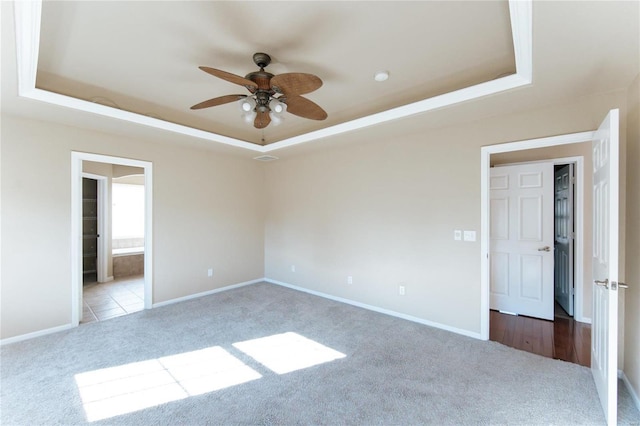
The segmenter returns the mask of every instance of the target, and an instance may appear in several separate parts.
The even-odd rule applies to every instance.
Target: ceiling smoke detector
[[[379,71],[375,73],[374,76],[375,81],[380,82],[386,81],[389,77],[389,72],[387,71]]]

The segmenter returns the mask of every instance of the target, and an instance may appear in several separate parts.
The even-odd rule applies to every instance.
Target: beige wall
[[[2,339],[69,323],[70,317],[70,151],[75,150],[152,161],[154,166],[154,303],[165,301],[262,276],[402,313],[471,333],[480,333],[480,242],[453,241],[453,229],[476,230],[480,229],[480,146],[595,129],[610,108],[620,107],[626,115],[627,91],[620,91],[520,114],[492,118],[455,127],[427,130],[419,134],[402,134],[402,126],[394,125],[399,132],[387,138],[375,127],[289,151],[279,161],[266,164],[196,149],[123,138],[52,124],[2,117]],[[40,259],[39,268],[26,268],[31,255]],[[212,281],[205,276],[208,266],[216,270]],[[406,286],[406,296],[398,296],[398,284]],[[26,163],[35,173],[23,173]],[[353,284],[347,285],[347,276],[353,276]]]
[[[626,192],[627,196],[626,213],[626,253],[627,259],[624,278],[630,289],[620,291],[625,299],[625,353],[624,372],[635,391],[636,395],[640,395],[640,75],[638,75],[628,90],[628,112],[626,133],[627,147],[627,159]]]
[[[584,245],[583,250],[584,267],[582,289],[583,287],[582,300],[575,303],[582,303],[582,312],[584,317],[590,320],[592,311],[592,290],[591,286],[592,280],[592,186],[592,145],[590,141],[585,143],[571,144],[546,148],[535,149],[496,154],[491,156],[491,164],[494,165],[553,159],[557,158],[578,157],[584,157],[584,180],[583,184],[584,194],[583,228],[582,232]]]
[[[137,175],[144,175],[144,169],[139,167],[126,166],[122,165],[118,165],[114,164],[112,167],[112,174],[114,178],[118,178],[126,176]]]
[[[160,302],[262,277],[264,262],[263,171],[261,163],[232,156],[211,153],[204,150],[123,138],[59,125],[2,116],[1,147],[2,241],[1,338],[7,338],[69,324],[71,315],[71,274],[70,270],[71,200],[70,164],[72,150],[153,161],[153,249],[154,303]],[[208,267],[214,268],[214,278],[207,278]]]
[[[392,138],[382,138],[375,127],[354,135],[344,135],[351,141],[340,146],[337,141],[326,148],[307,149],[303,155],[266,164],[267,198],[265,273],[268,278],[410,315],[472,333],[480,333],[480,243],[453,241],[453,229],[480,231],[480,146],[596,129],[610,108],[621,107],[624,115],[626,108],[626,90],[527,113],[492,118],[478,122],[411,135],[396,135]],[[406,296],[398,296],[399,283],[406,285]],[[347,276],[353,276],[353,284],[347,285]]]

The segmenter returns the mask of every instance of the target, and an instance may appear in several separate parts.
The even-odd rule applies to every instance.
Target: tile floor
[[[106,283],[93,283],[84,285],[83,290],[83,315],[81,323],[87,323],[97,321],[101,321],[120,316],[139,311],[144,310],[144,276],[139,276],[125,277]]]

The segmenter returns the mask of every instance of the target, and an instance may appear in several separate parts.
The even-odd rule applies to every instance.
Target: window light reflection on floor
[[[278,374],[283,374],[321,364],[345,357],[346,355],[296,333],[290,332],[232,344],[233,346],[253,358],[266,367]]]
[[[220,347],[212,347],[191,352],[82,373],[75,376],[88,421],[96,421],[132,412],[197,395],[218,390],[260,378],[260,374]]]
[[[209,348],[77,374],[75,378],[81,397],[87,419],[91,422],[109,418],[241,384],[261,378],[262,375],[220,346],[214,346]],[[289,332],[232,344],[234,347],[277,374],[283,374],[344,358],[344,354],[293,332]]]

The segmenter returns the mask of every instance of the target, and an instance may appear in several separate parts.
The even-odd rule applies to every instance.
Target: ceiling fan
[[[253,122],[254,127],[261,129],[266,127],[273,121],[275,125],[282,121],[283,115],[286,111],[303,118],[318,120],[323,120],[327,118],[327,113],[315,103],[301,95],[312,92],[321,87],[323,83],[321,79],[313,74],[303,73],[287,73],[274,75],[264,70],[271,62],[271,57],[265,53],[255,53],[252,60],[261,70],[252,72],[243,77],[225,71],[203,66],[198,67],[203,71],[222,79],[245,87],[251,95],[235,94],[222,96],[207,100],[192,106],[192,110],[201,109],[225,104],[236,101],[240,101],[240,106],[243,112],[243,119],[249,123]]]

